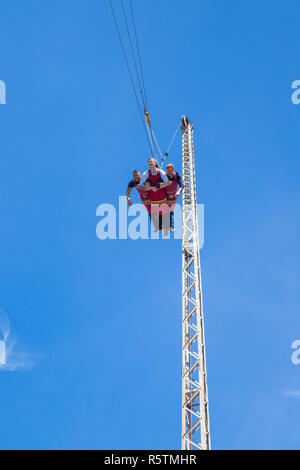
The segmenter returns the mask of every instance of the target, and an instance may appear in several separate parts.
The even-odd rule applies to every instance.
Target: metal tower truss
[[[193,134],[193,126],[184,115],[182,121],[182,171],[184,187],[182,196],[183,202],[183,227],[182,250],[182,373],[182,449],[187,450],[201,449],[206,450],[210,449],[210,438],[206,362],[201,277],[198,230],[197,209],[194,157]]]

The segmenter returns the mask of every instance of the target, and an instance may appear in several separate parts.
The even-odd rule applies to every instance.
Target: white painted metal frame
[[[206,362],[202,294],[197,212],[193,135],[193,126],[184,115],[182,121],[182,174],[184,186],[182,195],[183,203],[183,227],[182,250],[182,373],[182,450],[210,450],[210,436],[208,402]]]

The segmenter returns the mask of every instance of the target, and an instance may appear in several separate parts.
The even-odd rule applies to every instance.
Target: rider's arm
[[[162,170],[160,170],[160,182],[158,182],[156,186],[158,190],[159,189],[162,189],[167,186],[171,184],[173,182],[169,181],[167,174]]]
[[[142,175],[141,179],[139,183],[139,186],[143,186],[145,183],[148,177],[148,171],[145,171]]]
[[[179,173],[175,172],[177,173],[177,177],[179,188],[176,194],[177,196],[178,197],[182,191],[184,187],[184,183],[183,185],[181,174],[180,176]]]
[[[132,203],[131,198],[130,200],[130,195],[132,190],[134,186],[134,183],[132,182],[131,181],[128,185],[127,191],[126,192],[126,196],[128,204],[129,205],[133,204]]]

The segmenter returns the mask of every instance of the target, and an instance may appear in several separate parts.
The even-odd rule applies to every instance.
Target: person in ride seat
[[[129,207],[130,205],[131,207],[132,203],[130,196],[132,189],[134,188],[138,191],[139,195],[140,198],[143,204],[146,208],[149,214],[150,214],[150,208],[151,210],[150,203],[149,194],[150,190],[150,186],[149,182],[146,181],[144,185],[140,185],[141,178],[141,174],[139,170],[134,170],[133,173],[133,177],[128,184],[126,195],[127,200]]]
[[[131,192],[134,187],[137,190],[140,196],[139,196],[148,213],[151,220],[155,228],[156,233],[159,229],[159,215],[155,212],[151,213],[151,205],[149,197],[150,189],[150,183],[146,180],[143,186],[140,184],[141,178],[141,174],[139,170],[133,170],[133,179],[129,182],[126,194],[128,205],[130,206],[133,204],[130,197]]]
[[[164,221],[165,217],[162,216],[169,212],[169,207],[167,203],[167,196],[165,188],[171,184],[165,172],[157,167],[157,162],[153,157],[148,158],[149,170],[146,170],[143,174],[140,181],[140,185],[143,186],[147,181],[150,185],[150,189],[149,196],[151,208],[151,219],[154,225],[155,232],[162,229],[162,228],[166,228]],[[159,215],[158,216],[158,226],[157,226],[155,214]]]
[[[184,187],[182,181],[181,175],[177,172],[175,170],[174,164],[170,163],[166,166],[167,175],[168,179],[171,184],[165,187],[165,191],[167,195],[167,203],[169,207],[170,220],[169,221],[169,231],[174,231],[174,210],[176,203],[177,199]]]

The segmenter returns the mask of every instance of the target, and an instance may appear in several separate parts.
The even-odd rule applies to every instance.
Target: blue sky
[[[1,78],[7,85],[7,105],[0,105],[0,208],[1,212],[0,251],[0,306],[9,317],[13,334],[17,336],[16,348],[34,361],[34,368],[0,373],[1,428],[1,449],[176,449],[180,447],[181,399],[181,246],[180,240],[100,240],[95,236],[97,206],[102,203],[116,204],[120,195],[124,193],[133,168],[145,169],[148,150],[108,5],[105,0],[28,0],[21,2],[2,0],[0,12]],[[264,1],[202,0],[153,2],[141,0],[134,2],[152,120],[161,145],[165,150],[183,112],[194,124],[198,202],[205,204],[205,245],[201,251],[212,444],[214,449],[300,449],[299,426],[300,398],[288,392],[300,390],[300,367],[291,363],[291,343],[300,337],[299,310],[299,157],[300,106],[291,104],[291,83],[299,78],[299,1]],[[169,157],[180,169],[180,137]]]

